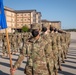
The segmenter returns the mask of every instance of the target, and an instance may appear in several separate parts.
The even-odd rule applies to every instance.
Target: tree
[[[27,27],[26,25],[22,27],[22,31],[24,32],[28,32],[29,30],[28,25]]]

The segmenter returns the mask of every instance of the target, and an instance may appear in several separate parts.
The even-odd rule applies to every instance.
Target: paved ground
[[[63,65],[62,63],[62,68],[64,70],[60,72],[60,70],[58,75],[76,75],[76,33],[75,32],[71,32],[71,43],[69,49],[68,56],[67,54],[67,59],[64,61],[66,61]],[[1,58],[2,53],[0,52],[0,75],[10,75],[10,69],[9,58]],[[16,71],[14,75],[25,75],[23,71],[24,71],[24,69],[26,62],[26,58],[25,58],[20,68],[17,70]],[[13,62],[11,63],[15,64],[14,63],[17,59],[19,54],[15,55],[12,55],[12,58]],[[1,51],[1,47],[0,50]]]

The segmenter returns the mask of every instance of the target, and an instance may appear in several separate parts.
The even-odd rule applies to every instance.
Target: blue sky
[[[42,19],[46,19],[52,21],[61,21],[62,29],[76,28],[76,0],[3,0],[4,4],[4,6],[10,7],[11,8],[15,10],[25,10],[36,9],[37,11],[42,13]]]

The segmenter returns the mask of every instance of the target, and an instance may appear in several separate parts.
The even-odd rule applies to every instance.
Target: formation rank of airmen
[[[11,73],[14,73],[20,66],[25,57],[27,58],[27,62],[25,67],[24,72],[26,75],[58,75],[58,70],[62,71],[61,63],[65,63],[65,59],[67,58],[66,56],[68,52],[68,50],[70,43],[70,33],[67,32],[62,30],[56,29],[57,28],[50,26],[52,25],[45,24],[39,25],[41,24],[32,24],[31,27],[30,32],[10,34],[9,35],[11,50],[11,54],[13,54],[17,52],[20,52],[20,54],[17,61],[15,63],[12,69],[10,69]],[[2,40],[3,44],[2,49],[3,53],[2,57],[4,57],[6,54],[8,57],[7,44],[5,38],[7,37],[3,34]]]

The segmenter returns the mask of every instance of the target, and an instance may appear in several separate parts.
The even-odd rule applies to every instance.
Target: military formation
[[[61,63],[65,63],[65,59],[67,59],[68,47],[69,49],[70,41],[70,33],[56,28],[50,25],[46,24],[33,24],[32,23],[31,28],[29,32],[21,33],[15,33],[9,34],[10,46],[11,50],[11,54],[16,54],[18,51],[20,54],[17,61],[15,63],[13,67],[13,68],[10,69],[11,73],[14,73],[16,70],[17,69],[19,68],[21,64],[25,57],[26,59],[27,57],[27,62],[25,67],[24,72],[26,75],[58,75],[58,70],[62,71]],[[3,43],[2,49],[2,53],[3,53],[2,57],[8,56],[7,46],[6,39],[5,41],[6,37],[5,34],[2,34],[2,45]]]

